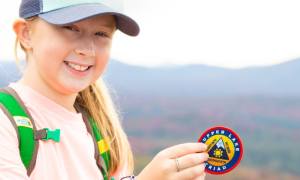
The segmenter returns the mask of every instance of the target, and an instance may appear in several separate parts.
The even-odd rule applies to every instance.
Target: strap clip
[[[36,131],[35,136],[35,140],[44,140],[46,141],[50,139],[56,142],[60,142],[60,129],[50,130],[49,128],[46,128]]]

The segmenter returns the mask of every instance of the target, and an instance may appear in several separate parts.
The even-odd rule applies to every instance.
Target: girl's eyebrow
[[[113,23],[105,23],[103,24],[97,24],[96,27],[105,27],[114,28],[116,25]]]

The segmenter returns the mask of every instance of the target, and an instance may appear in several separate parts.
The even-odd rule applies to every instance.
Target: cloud
[[[122,37],[116,40],[118,45],[115,46],[115,54],[119,59],[136,64],[146,64],[151,65],[162,64],[170,62],[177,64],[192,63],[203,63],[213,65],[231,67],[241,67],[255,65],[261,65],[278,63],[284,61],[300,56],[299,45],[300,39],[298,18],[300,14],[298,10],[300,3],[299,1],[285,0],[253,0],[249,1],[243,0],[229,0],[225,1],[219,0],[210,1],[202,0],[188,0],[184,1],[174,0],[167,0],[161,1],[157,0],[149,1],[139,1],[135,7],[134,0],[130,0],[131,4],[131,11],[138,11],[132,14],[138,19],[142,30],[139,39],[130,39]]]
[[[18,4],[21,2],[18,0],[13,0],[11,1],[5,1],[5,7],[3,4],[0,8],[0,28],[1,26],[0,34],[0,60],[7,59],[12,59],[13,57],[13,49],[15,38],[14,31],[13,33],[12,26],[14,19],[18,17]]]

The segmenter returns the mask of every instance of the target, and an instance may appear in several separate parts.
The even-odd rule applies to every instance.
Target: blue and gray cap
[[[77,22],[84,19],[98,15],[114,15],[116,19],[117,28],[124,33],[131,36],[137,36],[139,33],[139,27],[137,23],[131,18],[123,13],[122,12],[123,7],[122,0],[22,0],[19,11],[19,16],[25,19],[35,16],[38,16],[49,23],[57,25],[64,25]]]

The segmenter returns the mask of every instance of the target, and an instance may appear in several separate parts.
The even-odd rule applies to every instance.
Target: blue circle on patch
[[[205,131],[200,137],[198,141],[207,145],[207,152],[209,156],[208,161],[205,162],[205,170],[207,173],[214,174],[218,175],[227,173],[234,169],[240,162],[242,158],[243,154],[243,147],[241,139],[234,131],[226,127],[218,126],[217,127],[213,127]]]

